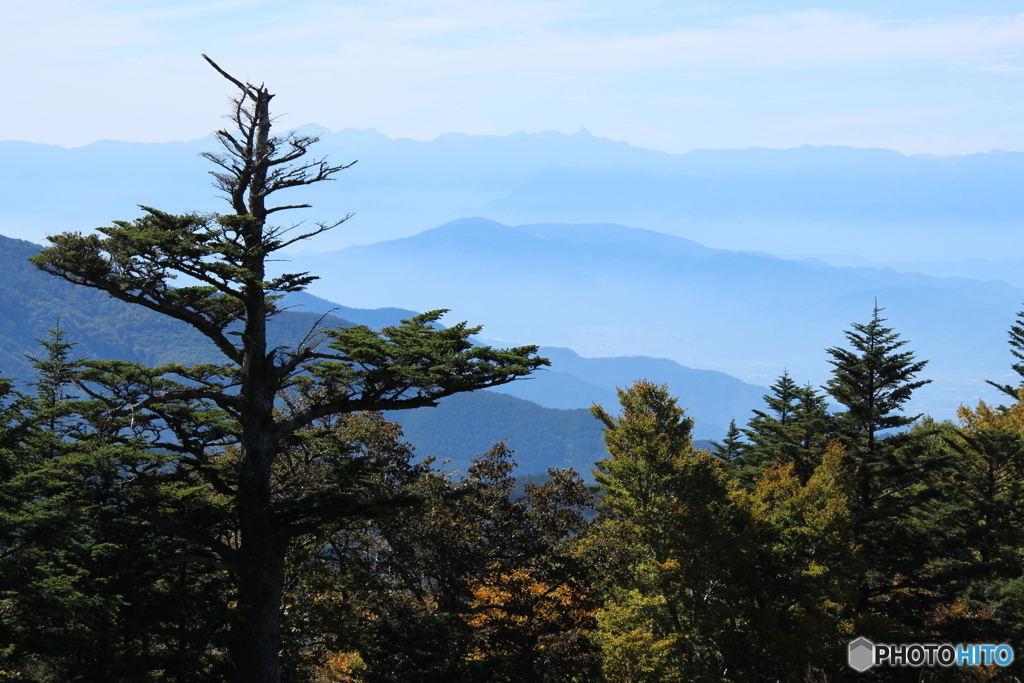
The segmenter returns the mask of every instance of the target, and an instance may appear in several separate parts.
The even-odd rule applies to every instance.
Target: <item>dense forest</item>
[[[607,448],[589,486],[573,469],[517,482],[512,451],[499,442],[454,476],[415,453],[386,415],[523,378],[547,363],[533,346],[499,350],[472,344],[477,327],[437,325],[439,310],[378,330],[315,321],[297,347],[277,345],[268,327],[284,294],[301,291],[315,277],[303,272],[268,278],[265,265],[278,250],[337,224],[322,224],[298,236],[271,224],[271,215],[297,206],[267,203],[273,192],[325,181],[348,167],[305,157],[316,136],[271,136],[270,91],[235,79],[209,62],[238,88],[229,128],[215,132],[224,153],[207,155],[231,215],[172,215],[155,209],[92,234],[62,233],[30,261],[41,270],[189,328],[221,353],[218,362],[154,355],[154,362],[78,360],[74,337],[56,326],[28,359],[30,389],[0,382],[0,680],[39,683],[106,681],[366,682],[538,682],[942,680],[1022,680],[1022,665],[881,669],[859,674],[847,665],[847,643],[862,636],[880,643],[1020,643],[1024,627],[1024,393],[1003,385],[1008,405],[961,408],[957,424],[903,414],[926,368],[876,308],[846,333],[846,345],[827,349],[833,377],[821,390],[783,374],[748,422],[709,449],[694,448],[691,420],[667,387],[642,380],[618,390],[619,406],[593,407]],[[1015,369],[1024,379],[1024,318],[1010,330]],[[177,274],[196,284],[174,287]]]

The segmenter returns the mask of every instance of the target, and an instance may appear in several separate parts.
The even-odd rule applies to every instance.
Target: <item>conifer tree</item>
[[[1011,325],[1009,332],[1009,342],[1011,353],[1017,361],[1010,366],[1024,381],[1024,310],[1017,314],[1015,324]],[[1000,384],[989,380],[987,383],[1013,398],[1015,403],[1023,398],[1018,387],[1008,384]]]
[[[1006,409],[992,408],[981,401],[974,410],[963,405],[958,411],[960,429],[948,423],[941,425],[939,441],[950,451],[946,466],[938,472],[940,494],[929,505],[935,527],[946,541],[943,555],[938,558],[952,581],[946,592],[954,619],[950,625],[975,642],[1019,642],[1024,633],[1024,569],[1020,561],[1020,550],[1024,545],[1024,404],[1018,401]],[[1019,677],[1024,668],[1015,662],[1013,673]]]
[[[844,409],[836,415],[838,433],[855,468],[854,496],[851,501],[856,541],[862,546],[864,562],[859,569],[858,597],[853,608],[860,619],[877,619],[874,637],[888,637],[893,631],[919,629],[939,598],[938,590],[947,580],[930,562],[940,551],[929,521],[917,512],[931,493],[931,472],[938,464],[923,447],[923,431],[898,431],[913,424],[920,416],[907,416],[900,411],[916,390],[931,381],[915,379],[928,361],[917,361],[913,352],[900,350],[908,343],[884,323],[877,305],[868,324],[853,324],[853,330],[845,332],[851,348],[828,348],[834,374],[825,388]]]
[[[859,503],[867,509],[883,492],[878,474],[884,469],[896,465],[893,459],[896,448],[906,443],[906,436],[890,432],[913,424],[921,415],[909,416],[900,412],[915,391],[932,380],[915,380],[928,361],[916,361],[914,352],[899,350],[908,343],[890,328],[884,326],[885,319],[880,318],[881,309],[875,306],[870,323],[865,324],[853,323],[853,330],[845,333],[851,348],[832,347],[826,351],[833,358],[828,362],[833,366],[832,377],[827,384],[827,392],[845,408],[837,415],[838,425],[844,436],[848,450],[858,468]]]
[[[118,464],[131,462],[128,457],[111,457],[111,447],[128,453],[126,445],[106,444],[89,422],[99,406],[93,401],[76,400],[73,384],[82,366],[71,355],[72,346],[58,326],[39,342],[44,354],[29,357],[37,372],[35,396],[24,396],[16,416],[21,437],[13,450],[21,470],[3,482],[4,498],[13,497],[10,519],[18,541],[0,560],[0,588],[6,607],[1,670],[16,670],[26,679],[60,683],[102,681],[149,681],[158,673],[166,681],[223,680],[224,662],[217,649],[223,649],[227,618],[228,577],[214,568],[187,561],[193,551],[180,539],[162,537],[133,513],[132,500],[124,495]]]
[[[802,483],[806,483],[817,466],[826,447],[834,432],[833,421],[829,414],[824,397],[809,385],[801,387],[785,371],[771,388],[772,393],[763,397],[767,407],[766,411],[754,410],[754,416],[743,431],[749,442],[746,446],[738,463],[747,479],[752,479],[765,466],[777,466],[792,463],[796,474]]]
[[[319,138],[294,134],[272,135],[271,94],[265,86],[239,81],[207,58],[211,65],[237,88],[228,128],[213,133],[224,151],[203,155],[220,168],[212,175],[234,212],[226,215],[176,215],[145,207],[145,216],[99,229],[98,234],[65,233],[48,238],[52,245],[31,259],[41,270],[190,325],[223,354],[223,364],[146,366],[127,362],[91,362],[79,375],[79,387],[104,408],[97,435],[105,444],[132,446],[115,465],[122,478],[117,487],[137,506],[139,517],[164,533],[192,544],[194,561],[231,572],[237,585],[235,626],[229,649],[237,682],[276,683],[280,680],[280,612],[288,549],[295,540],[337,520],[375,514],[390,503],[353,493],[342,461],[321,489],[290,491],[275,488],[274,464],[306,430],[340,413],[431,406],[444,396],[507,383],[546,363],[533,346],[502,350],[474,347],[469,338],[479,330],[460,323],[439,331],[431,326],[444,311],[429,312],[378,333],[365,327],[314,330],[294,348],[270,348],[267,322],[281,311],[277,301],[286,293],[300,291],[316,278],[305,272],[269,277],[266,266],[277,251],[338,226],[345,218],[293,236],[270,220],[278,213],[309,205],[271,202],[277,192],[327,181],[349,166],[304,158]],[[199,284],[174,288],[173,281],[182,275]],[[216,531],[225,520],[235,528],[229,538]],[[200,506],[203,496],[216,498],[216,506]]]
[[[742,439],[742,433],[736,424],[735,419],[732,419],[725,437],[721,443],[717,442],[712,442],[714,449],[714,453],[724,462],[731,463],[740,457],[747,445]]]

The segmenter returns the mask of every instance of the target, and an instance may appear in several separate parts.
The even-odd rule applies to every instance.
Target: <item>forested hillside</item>
[[[187,325],[111,298],[104,293],[73,285],[43,273],[29,263],[28,258],[40,251],[37,245],[0,236],[0,343],[0,370],[3,376],[26,379],[36,374],[25,354],[38,352],[38,340],[46,337],[48,329],[60,326],[74,344],[75,357],[94,359],[117,359],[155,365],[174,362],[186,364],[217,361],[217,352],[211,343]],[[314,327],[321,316],[313,312],[289,311],[275,318],[271,326],[273,344],[295,346]],[[345,325],[353,324],[334,316],[322,324]]]
[[[38,356],[38,341],[59,323],[77,358],[137,361],[152,365],[167,363],[216,362],[217,350],[190,327],[42,274],[27,261],[40,247],[0,236],[0,265],[6,274],[0,281],[0,318],[6,322],[0,335],[0,371],[23,382],[33,381],[37,373],[27,356]],[[564,372],[552,383],[544,372],[539,377],[543,391],[532,390],[533,402],[495,398],[485,395],[461,396],[437,409],[425,408],[396,417],[406,430],[406,438],[420,449],[421,454],[467,466],[470,457],[487,451],[495,442],[508,438],[510,447],[520,451],[519,472],[536,473],[551,467],[573,467],[585,474],[602,455],[599,426],[585,410],[563,410],[555,397],[565,395],[584,381]],[[574,407],[585,408],[593,402],[615,404],[614,388],[642,375],[669,382],[693,396],[708,396],[712,402],[697,411],[703,421],[718,418],[697,430],[700,438],[722,438],[729,419],[743,420],[756,405],[764,389],[746,385],[717,372],[711,385],[685,375],[689,370],[661,360],[661,372],[647,372],[643,362],[660,363],[652,359],[633,359],[624,366],[621,359],[602,359],[620,367],[617,375],[601,377],[582,372],[606,389],[587,384],[587,390],[574,396]],[[286,311],[271,321],[272,343],[295,346],[314,326],[361,324],[376,329],[415,316],[416,312],[397,308],[354,309],[299,292],[284,297]],[[548,349],[558,368],[578,372],[587,362],[566,349]]]
[[[485,453],[497,442],[502,441],[515,453],[520,473],[541,473],[552,467],[573,469],[588,476],[595,462],[605,457],[600,426],[587,409],[564,410],[548,409],[512,396],[490,392],[454,396],[442,401],[438,407],[386,414],[401,426],[404,436],[416,446],[419,454],[453,462],[447,467],[465,470],[471,457]]]

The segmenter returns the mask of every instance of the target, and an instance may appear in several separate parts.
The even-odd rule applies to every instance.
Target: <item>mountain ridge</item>
[[[1024,256],[1024,240],[1009,228],[1024,223],[1024,205],[1015,190],[1024,172],[1024,153],[1012,152],[943,157],[908,157],[892,150],[805,146],[786,149],[698,150],[675,155],[580,133],[569,135],[551,131],[497,136],[447,134],[430,141],[394,139],[373,131],[348,129],[325,135],[317,150],[340,162],[359,161],[327,189],[292,188],[295,203],[312,203],[316,208],[305,212],[310,221],[357,214],[343,229],[321,237],[308,247],[323,251],[414,234],[462,215],[483,215],[506,223],[579,222],[623,223],[687,237],[711,247],[787,253],[809,246],[819,253],[852,253],[865,245],[861,232],[888,240],[890,254],[862,253],[862,257],[910,260],[926,249],[925,259],[938,260],[966,257]],[[0,168],[0,233],[39,242],[47,232],[88,228],[135,216],[139,204],[174,212],[226,210],[208,183],[209,164],[197,155],[216,148],[208,136],[187,142],[135,143],[104,141],[73,148],[9,141],[0,143],[7,164]],[[965,226],[976,232],[971,254],[951,238]],[[937,220],[951,226],[941,240],[922,238]],[[538,187],[539,177],[564,200],[552,207]]]
[[[989,397],[982,380],[1008,378],[1009,363],[1004,341],[1024,292],[1004,283],[929,276],[886,269],[836,267],[748,252],[693,247],[692,241],[620,225],[613,234],[607,226],[534,224],[508,227],[485,218],[460,220],[410,237],[295,259],[295,266],[326,274],[310,288],[314,294],[370,307],[386,302],[414,310],[439,307],[454,309],[452,316],[485,324],[484,335],[512,345],[526,340],[546,346],[570,348],[587,357],[634,355],[670,359],[690,368],[719,370],[756,385],[768,385],[787,367],[798,382],[825,383],[829,370],[824,349],[844,344],[843,330],[868,319],[876,299],[893,326],[929,364],[936,383],[922,391],[924,411],[950,415],[958,404]],[[624,248],[608,235],[634,236],[633,248]],[[555,229],[578,238],[556,242],[545,238]],[[678,239],[678,250],[664,244]]]

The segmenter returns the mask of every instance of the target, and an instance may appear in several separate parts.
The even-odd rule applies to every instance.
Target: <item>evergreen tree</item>
[[[725,437],[721,443],[712,441],[714,448],[714,453],[724,462],[731,463],[741,456],[746,445],[742,439],[742,433],[736,425],[735,419],[732,419]]]
[[[66,341],[67,332],[61,329],[59,319],[56,326],[48,331],[48,338],[37,341],[45,354],[44,358],[27,355],[37,374],[36,380],[29,385],[36,386],[36,397],[34,408],[40,426],[50,433],[62,436],[70,436],[70,431],[61,424],[75,413],[79,406],[69,406],[68,401],[73,397],[72,384],[75,378],[75,371],[80,365],[80,359],[72,359],[71,351],[76,344]]]
[[[834,435],[833,421],[828,412],[825,398],[809,385],[800,388],[785,372],[771,388],[772,393],[764,396],[768,411],[754,410],[754,416],[743,431],[749,442],[737,463],[741,468],[744,477],[751,481],[765,466],[777,466],[792,463],[796,474],[802,483],[806,483],[817,466],[828,442]]]
[[[13,450],[20,462],[20,473],[3,481],[4,498],[12,502],[9,518],[19,541],[0,559],[0,591],[6,604],[3,669],[17,671],[23,680],[57,682],[150,681],[157,675],[168,681],[224,680],[224,658],[216,650],[223,649],[228,615],[223,605],[229,594],[228,576],[220,570],[190,561],[191,548],[179,539],[162,537],[135,515],[121,487],[125,480],[115,463],[128,461],[128,445],[115,445],[121,457],[112,457],[111,448],[89,424],[89,416],[96,413],[96,402],[75,400],[72,383],[80,370],[59,327],[40,343],[46,354],[30,358],[38,373],[35,396],[22,399],[17,416],[22,438]]]
[[[963,642],[1019,642],[1024,635],[1024,569],[1020,561],[1020,551],[1024,544],[1024,404],[1018,401],[1005,410],[993,409],[982,402],[974,409],[963,407],[957,412],[962,426],[942,425],[941,442],[949,450],[946,465],[938,474],[940,493],[930,505],[937,531],[945,540],[944,553],[937,559],[950,577],[951,584],[947,592],[946,628]],[[1024,666],[1015,661],[1014,672],[1019,678]]]
[[[853,323],[853,330],[845,333],[851,348],[832,347],[826,351],[833,358],[828,362],[833,366],[832,377],[827,384],[827,391],[844,409],[837,416],[840,429],[847,443],[847,447],[857,466],[860,504],[866,508],[886,492],[881,487],[879,475],[883,469],[895,464],[893,458],[896,448],[906,443],[906,436],[891,431],[913,424],[921,415],[907,416],[900,412],[915,391],[932,380],[915,380],[928,361],[916,361],[914,352],[898,350],[908,343],[890,328],[884,326],[885,319],[879,317],[881,310],[876,306],[869,324]]]
[[[1024,310],[1017,314],[1015,324],[1011,325],[1009,332],[1009,342],[1011,353],[1017,361],[1010,366],[1024,381]],[[1015,403],[1023,398],[1019,387],[1007,384],[1003,385],[992,381],[987,381],[987,383],[1013,398]]]
[[[856,324],[846,334],[851,348],[831,348],[833,375],[826,388],[844,409],[836,415],[838,433],[855,467],[855,494],[852,501],[856,539],[864,549],[855,612],[864,622],[866,631],[881,639],[901,632],[917,632],[925,626],[927,616],[941,598],[939,590],[948,580],[930,561],[939,554],[941,539],[934,534],[931,521],[919,513],[924,502],[934,495],[932,473],[943,459],[931,457],[923,445],[924,432],[899,430],[911,425],[921,416],[907,416],[900,412],[915,390],[931,381],[915,379],[928,362],[915,360],[914,352],[900,350],[908,343],[884,323],[876,306],[869,324]]]
[[[304,272],[268,277],[267,261],[282,249],[339,225],[344,219],[292,237],[270,222],[276,213],[309,205],[269,203],[273,193],[328,180],[349,166],[304,159],[317,136],[271,135],[270,94],[266,86],[242,82],[206,60],[239,89],[230,117],[234,127],[213,133],[225,151],[203,155],[221,168],[212,175],[234,211],[229,215],[175,215],[146,207],[144,217],[99,229],[99,234],[65,233],[49,238],[51,246],[31,259],[42,270],[189,325],[206,337],[224,356],[224,364],[146,366],[123,362],[89,362],[79,376],[79,386],[104,407],[97,438],[108,445],[120,478],[116,488],[146,523],[193,546],[195,562],[228,570],[237,586],[230,652],[236,680],[247,683],[279,682],[280,617],[289,548],[300,538],[336,521],[374,515],[389,504],[351,486],[349,464],[335,458],[323,489],[280,489],[275,486],[275,464],[304,433],[338,414],[431,406],[447,395],[507,383],[546,363],[532,346],[503,350],[474,347],[469,338],[479,330],[460,323],[439,331],[432,326],[443,312],[434,311],[376,333],[366,327],[314,330],[294,348],[270,348],[267,321],[281,311],[276,302],[285,293],[299,291],[316,278]],[[185,276],[199,284],[174,288],[176,276]],[[223,537],[223,522],[235,527],[230,537]],[[409,504],[407,496],[390,504]]]

